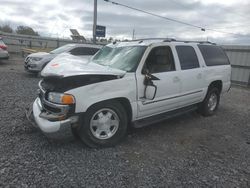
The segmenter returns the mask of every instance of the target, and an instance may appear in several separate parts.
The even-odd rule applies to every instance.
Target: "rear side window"
[[[225,65],[226,65],[230,64],[228,58],[222,48],[217,46],[207,45],[198,45],[199,48],[202,54],[204,59],[207,66]]]
[[[93,55],[100,49],[96,48],[86,48],[86,52],[87,54],[86,55],[90,54],[88,55]]]
[[[199,66],[199,62],[195,51],[193,47],[189,46],[176,46],[176,48],[180,63],[182,71],[183,70],[198,68]]]
[[[72,55],[77,55],[75,56],[80,55],[93,55],[100,49],[96,48],[82,47],[77,47],[75,48],[70,51]]]

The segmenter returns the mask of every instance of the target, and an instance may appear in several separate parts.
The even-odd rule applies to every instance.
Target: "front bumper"
[[[41,68],[37,66],[34,64],[25,63],[24,66],[25,70],[28,72],[37,73],[41,71]]]
[[[45,135],[51,138],[62,139],[63,139],[74,136],[73,135],[71,126],[76,123],[78,122],[78,116],[74,116],[67,118],[69,119],[55,121],[51,121],[47,119],[45,114],[43,111],[43,109],[40,98],[37,98],[34,102],[32,107],[34,120],[36,124]],[[48,118],[50,117],[48,113]]]
[[[29,58],[31,57],[26,57],[26,59],[24,61],[24,67],[27,72],[31,72],[36,73],[42,71],[43,67],[45,63],[46,62],[41,61],[43,60],[39,61],[33,61]]]

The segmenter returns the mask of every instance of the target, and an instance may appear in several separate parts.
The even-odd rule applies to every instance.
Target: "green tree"
[[[16,33],[19,34],[28,35],[39,36],[38,32],[34,31],[33,28],[32,28],[28,26],[18,26],[16,30]]]
[[[8,33],[13,33],[13,29],[9,26],[11,25],[6,24],[2,26],[0,26],[0,31]]]

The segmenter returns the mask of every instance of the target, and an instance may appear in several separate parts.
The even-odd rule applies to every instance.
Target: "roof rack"
[[[142,41],[149,40],[156,40],[169,41],[176,41],[176,39],[172,38],[141,38],[143,39],[138,39],[130,40],[130,42]]]
[[[217,44],[209,41],[181,41],[180,42],[189,43],[193,43],[206,44],[210,44],[215,45]],[[179,42],[179,41],[178,40],[178,42]]]
[[[181,40],[177,40],[173,38],[144,38],[142,39],[138,39],[127,41],[130,42],[135,42],[139,41],[139,43],[142,43],[143,41],[152,40],[161,40],[161,42],[177,42],[192,43],[206,44],[210,44],[215,45],[217,44],[209,41],[195,41]]]

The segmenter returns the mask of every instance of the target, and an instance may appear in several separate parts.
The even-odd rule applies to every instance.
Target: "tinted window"
[[[147,58],[146,63],[144,68],[146,68],[148,69],[150,73],[156,73],[163,72],[174,71],[175,69],[175,65],[173,56],[172,51],[170,47],[165,46],[163,47],[157,47],[151,50],[151,51],[148,57]]]
[[[82,47],[77,47],[75,48],[70,51],[72,55],[77,55],[75,56],[80,55],[93,55],[100,49],[96,48]]]
[[[225,65],[229,64],[229,61],[225,53],[221,47],[209,45],[198,45],[199,48],[202,54],[204,59],[207,66],[221,65]]]
[[[50,52],[52,54],[58,54],[63,53],[67,51],[73,46],[75,45],[69,44],[67,45],[65,45],[58,48]]]
[[[176,46],[176,48],[180,63],[182,71],[183,70],[197,68],[199,67],[199,62],[195,51],[193,47],[189,46]]]
[[[90,55],[94,55],[98,50],[99,52],[99,48],[86,48],[86,53]]]

